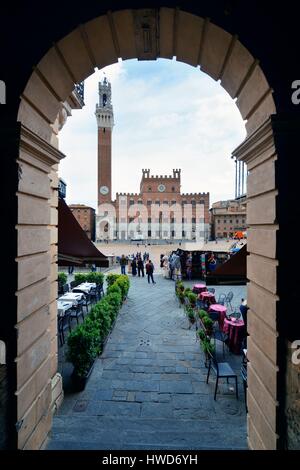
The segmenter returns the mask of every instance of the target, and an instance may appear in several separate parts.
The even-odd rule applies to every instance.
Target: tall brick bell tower
[[[112,131],[114,123],[113,114],[113,108],[111,102],[111,85],[105,76],[104,79],[99,82],[99,102],[96,106],[96,112],[95,112],[98,128],[98,183],[97,187],[98,193],[98,205],[105,203],[110,203],[112,199],[112,168],[111,156],[112,140]]]

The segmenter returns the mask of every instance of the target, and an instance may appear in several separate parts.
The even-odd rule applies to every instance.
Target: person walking
[[[121,257],[120,262],[121,270],[121,274],[126,274],[126,268],[127,260],[124,254]]]
[[[132,271],[132,276],[136,276],[137,272],[137,267],[136,258],[134,257],[131,263]]]
[[[153,284],[157,283],[154,281],[153,274],[154,270],[154,266],[150,258],[146,265],[146,271],[148,279],[148,283],[150,283],[150,279],[151,279]]]
[[[144,265],[143,261],[141,257],[138,257],[137,265],[138,271],[138,277],[142,276],[141,275],[141,273],[143,278],[144,276]]]

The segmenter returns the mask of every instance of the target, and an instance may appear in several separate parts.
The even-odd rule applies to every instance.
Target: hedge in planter
[[[75,386],[78,391],[84,388],[86,379],[94,361],[101,351],[101,346],[109,331],[116,317],[122,303],[122,291],[116,280],[114,284],[110,286],[110,292],[93,306],[89,314],[87,315],[82,324],[78,325],[68,336],[68,346],[67,359],[73,364],[74,368],[73,378],[75,381]],[[125,286],[123,292],[127,294],[129,286],[129,282],[123,279],[121,283]]]
[[[118,274],[108,274],[106,277],[107,286],[109,287],[116,282],[116,281],[120,275]]]
[[[67,282],[67,274],[63,272],[59,272],[58,275],[58,282],[62,285],[66,284]]]
[[[88,273],[76,273],[74,277],[74,280],[77,282],[81,283],[88,282],[95,283],[98,285],[102,285],[104,280],[104,274],[99,272],[90,272]]]
[[[107,286],[107,293],[119,291],[118,290],[115,286],[119,287],[121,293],[122,299],[123,301],[127,296],[127,294],[130,286],[130,282],[128,276],[126,275],[114,274],[110,274],[106,276]],[[110,289],[113,287],[113,290]]]
[[[101,336],[100,321],[86,317],[85,321],[69,333],[68,340],[67,360],[73,363],[75,374],[79,377],[85,377],[87,374],[97,356],[100,352],[100,340]]]

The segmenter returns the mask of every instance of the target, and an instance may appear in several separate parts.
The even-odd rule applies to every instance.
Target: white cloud
[[[244,124],[235,103],[225,91],[214,81],[197,69],[175,61],[161,60],[154,62],[139,62],[135,60],[117,63],[104,69],[107,77],[112,83],[112,96],[115,120],[112,149],[113,159],[113,192],[138,192],[142,168],[150,168],[153,174],[171,174],[173,168],[182,168],[182,192],[195,192],[210,191],[212,201],[234,197],[234,165],[230,157],[232,151],[245,137]],[[99,71],[85,81],[85,98],[86,106],[80,111],[74,111],[60,134],[60,148],[68,157],[60,164],[60,175],[67,181],[67,203],[82,202],[96,207],[97,189],[97,127],[94,113],[98,95],[98,80],[104,75]]]

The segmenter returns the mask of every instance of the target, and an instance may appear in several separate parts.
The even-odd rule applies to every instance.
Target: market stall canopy
[[[246,243],[237,253],[233,254],[228,261],[217,267],[211,275],[207,277],[207,282],[209,279],[209,284],[211,285],[214,283],[229,283],[227,284],[235,283],[246,283],[246,269],[247,247]]]
[[[75,218],[65,201],[61,198],[59,198],[58,211],[58,265],[61,266],[70,266],[69,265],[82,266],[86,264],[94,264],[99,267],[109,267],[109,259],[99,251],[88,237]]]

